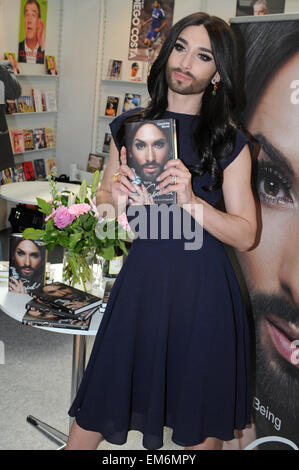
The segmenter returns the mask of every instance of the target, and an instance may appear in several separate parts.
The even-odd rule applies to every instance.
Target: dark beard
[[[136,172],[136,173],[142,180],[143,184],[151,184],[153,183],[158,184],[157,180],[156,179],[163,171],[164,166],[168,159],[168,154],[163,161],[164,162],[160,163],[155,162],[155,164],[158,168],[157,167],[157,172],[154,174],[145,174],[144,169],[145,168],[152,165],[147,163],[142,165],[139,165],[137,161],[133,158],[130,158],[128,163],[129,167],[134,168]]]
[[[184,72],[179,68],[170,68],[167,64],[165,75],[168,87],[172,91],[176,93],[184,95],[197,94],[204,92],[209,85],[214,74],[210,78],[206,79],[197,79],[188,71]],[[179,81],[172,80],[172,72],[177,72],[182,73],[193,80],[186,86],[182,83],[181,85]]]
[[[299,318],[298,308],[294,307],[287,299],[281,296],[273,294],[269,295],[258,292],[252,292],[250,295],[255,324],[256,340],[256,396],[261,400],[262,404],[268,406],[275,415],[282,419],[289,432],[294,432],[294,436],[298,432],[298,428],[299,408],[298,396],[299,386],[299,369],[286,360],[275,350],[265,349],[261,332],[261,321],[266,317],[272,315],[287,322],[298,324]],[[257,427],[265,428],[269,425],[265,422],[265,417],[256,412],[256,417]]]

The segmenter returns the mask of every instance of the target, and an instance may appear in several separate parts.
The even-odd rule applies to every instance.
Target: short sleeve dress
[[[87,430],[100,432],[108,442],[120,445],[126,443],[128,430],[139,430],[143,435],[143,446],[147,449],[160,449],[163,445],[163,426],[173,428],[172,441],[181,446],[192,446],[200,443],[207,437],[216,437],[225,441],[234,439],[234,429],[243,429],[250,423],[251,407],[250,362],[250,338],[245,303],[235,274],[222,242],[203,228],[202,247],[195,250],[185,250],[184,237],[176,239],[171,231],[168,239],[135,238],[124,264],[116,279],[102,320],[84,376],[75,399],[69,411],[70,416],[75,416],[78,425]],[[179,150],[178,154],[187,167],[199,161],[190,136],[198,116],[188,115],[166,111],[163,117],[176,119]],[[211,183],[209,175],[193,176],[192,185],[194,193],[214,206],[222,196],[222,189],[211,193],[202,188]],[[221,166],[225,168],[235,159],[246,144],[252,145],[242,132],[238,130],[233,152]],[[111,122],[112,136],[116,142],[116,133],[127,113]]]

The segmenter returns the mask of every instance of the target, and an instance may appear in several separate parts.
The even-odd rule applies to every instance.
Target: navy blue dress
[[[90,359],[77,395],[69,411],[69,416],[75,416],[78,425],[87,430],[100,432],[108,442],[120,445],[126,443],[128,430],[138,430],[143,433],[143,446],[148,449],[157,449],[163,446],[163,426],[173,428],[172,441],[181,446],[199,445],[206,437],[215,437],[227,441],[234,438],[234,429],[243,429],[250,423],[251,405],[250,380],[250,353],[249,334],[245,305],[235,273],[221,241],[203,229],[203,243],[201,248],[196,250],[184,250],[184,239],[176,239],[170,235],[170,239],[135,239],[124,264],[114,284],[93,348]],[[178,132],[179,156],[187,166],[198,161],[189,137],[198,117],[166,111],[163,117],[176,119]],[[201,177],[193,177],[192,184],[194,193],[214,206],[222,195],[222,189],[210,194],[201,187],[211,183],[210,176],[206,174]],[[238,130],[234,151],[225,163],[221,165],[223,169],[230,164],[249,141],[242,132]],[[114,140],[125,113],[111,122],[111,129]]]

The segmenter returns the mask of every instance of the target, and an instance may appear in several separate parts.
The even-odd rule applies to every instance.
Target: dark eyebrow
[[[198,49],[204,52],[207,52],[213,55],[212,51],[210,49],[203,47],[199,47]],[[188,45],[188,43],[184,38],[180,37],[178,37],[177,40],[181,41],[183,44]]]
[[[295,179],[295,173],[292,166],[287,159],[276,147],[272,145],[262,133],[258,133],[253,135],[262,148],[267,154],[274,164],[275,164],[279,167],[287,174],[291,177]]]

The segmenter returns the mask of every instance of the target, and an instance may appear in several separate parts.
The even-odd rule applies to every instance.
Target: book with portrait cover
[[[14,114],[18,113],[17,104],[16,105],[16,100],[7,100],[6,103],[6,114]]]
[[[100,305],[101,299],[91,294],[60,282],[55,282],[46,285],[35,291],[33,297],[42,301],[60,310],[72,313],[76,315],[92,308]]]
[[[4,52],[4,59],[10,61],[13,67],[13,72],[16,74],[20,74],[20,70],[19,69],[17,60],[16,55],[16,53],[12,52]]]
[[[53,174],[53,169],[56,168],[56,159],[54,158],[48,158],[47,161],[47,175],[49,176]]]
[[[11,142],[14,154],[23,153],[24,153],[24,139],[23,130],[19,130],[15,129],[10,131]]]
[[[36,241],[24,239],[20,233],[14,233],[10,235],[9,268],[9,291],[17,293],[25,293],[32,295],[34,291],[44,285],[46,274],[46,258],[47,254],[46,247],[43,242],[38,240]]]
[[[61,328],[77,330],[88,330],[90,325],[91,316],[83,320],[76,319],[72,319],[64,316],[53,314],[55,313],[42,311],[30,306],[26,309],[26,312],[23,317],[22,321],[23,325],[44,327],[51,328]],[[98,309],[92,309],[92,314]]]
[[[131,68],[130,79],[132,81],[142,81],[143,77],[143,71],[144,63],[141,61],[135,61],[131,64]]]
[[[23,130],[24,142],[24,147],[25,151],[30,151],[34,150],[34,145],[33,130],[31,129],[25,129]]]
[[[48,314],[52,314],[61,317],[73,320],[77,320],[84,321],[91,317],[98,309],[98,306],[86,310],[80,314],[75,314],[69,311],[66,311],[59,308],[54,307],[50,304],[46,303],[46,302],[36,298],[31,300],[27,302],[26,307],[27,311],[30,310],[36,310],[43,313]]]
[[[90,172],[94,173],[97,170],[101,171],[103,166],[104,158],[104,156],[103,155],[90,153],[89,155],[87,167],[87,171]]]
[[[43,149],[46,148],[45,137],[44,128],[36,128],[34,129],[33,130],[34,142],[34,146],[35,150]]]
[[[132,110],[140,106],[141,100],[141,95],[137,94],[130,93],[126,93],[125,95],[124,102],[122,110],[122,112],[126,112],[127,111]]]
[[[47,55],[46,56],[46,68],[47,74],[53,75],[57,75],[58,73],[56,64],[56,60],[55,56]]]
[[[33,161],[36,179],[37,180],[45,180],[47,175],[46,176],[45,160],[41,158],[42,159],[36,159]]]
[[[4,170],[2,170],[1,175],[1,185],[13,183],[15,180],[14,181],[14,176],[13,169],[11,168],[7,168]]]
[[[35,112],[35,109],[32,96],[22,96],[17,99],[17,104],[18,112],[21,113],[30,113]]]
[[[122,62],[121,60],[117,60],[111,59],[109,62],[108,69],[107,78],[113,80],[119,80],[121,75]]]
[[[24,172],[26,180],[27,181],[35,181],[35,174],[34,170],[33,163],[32,161],[25,161],[27,162],[22,162],[22,165]]]
[[[177,193],[173,191],[162,195],[155,187],[162,181],[157,181],[157,177],[164,171],[164,165],[170,160],[177,158],[177,147],[176,124],[174,119],[162,119],[147,121],[125,123],[125,138],[127,153],[127,164],[133,171],[135,175],[135,179],[131,183],[137,185],[141,188],[143,186],[147,197],[152,197],[155,204],[159,204],[163,203],[170,204],[177,204]],[[151,152],[152,156],[150,163],[148,160],[148,153]]]

